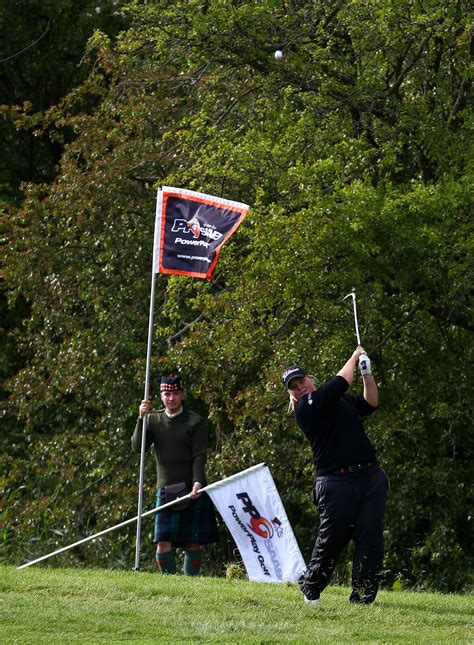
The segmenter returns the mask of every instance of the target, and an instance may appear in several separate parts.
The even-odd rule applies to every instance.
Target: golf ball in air
[[[276,50],[274,56],[277,61],[282,59],[283,57],[283,52],[280,50]]]

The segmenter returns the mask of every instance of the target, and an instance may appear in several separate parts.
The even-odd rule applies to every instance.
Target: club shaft
[[[361,345],[358,322],[357,312],[356,297],[354,292],[353,297],[353,304],[354,316],[355,328],[357,343],[359,345]]]

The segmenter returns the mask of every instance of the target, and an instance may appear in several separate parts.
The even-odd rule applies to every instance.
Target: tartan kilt
[[[220,541],[215,512],[212,502],[207,493],[203,493],[197,498],[190,501],[188,507],[182,510],[175,510],[171,507],[155,514],[155,520],[154,543],[165,541],[171,542],[174,547],[182,547],[186,544],[193,543],[203,545]],[[157,495],[156,506],[158,507],[165,504],[165,488],[159,488]]]

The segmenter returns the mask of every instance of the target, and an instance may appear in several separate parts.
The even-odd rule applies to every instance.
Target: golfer
[[[132,447],[137,452],[141,452],[143,417],[148,414],[145,444],[146,451],[154,444],[157,474],[157,507],[189,493],[190,502],[181,502],[156,514],[154,540],[157,545],[156,560],[161,573],[176,574],[176,548],[185,548],[184,574],[194,576],[199,574],[202,561],[202,545],[218,542],[218,530],[212,502],[206,493],[199,494],[200,489],[206,485],[205,466],[207,455],[208,434],[203,418],[186,408],[184,403],[185,393],[180,377],[172,374],[161,378],[160,387],[160,397],[165,409],[152,412],[150,401],[144,399],[139,406],[139,417],[132,439]]]
[[[363,394],[354,395],[346,393],[353,380],[358,358],[365,351],[359,346],[335,377],[318,387],[303,368],[294,364],[283,371],[282,380],[289,394],[296,421],[310,443],[317,475],[312,497],[320,517],[320,528],[307,569],[298,581],[306,602],[319,605],[320,594],[328,584],[339,556],[352,538],[355,544],[352,573],[352,591],[349,602],[369,604],[375,601],[383,559],[383,522],[388,486],[387,476],[377,462],[375,450],[363,429],[361,417],[372,414],[378,408],[378,389],[370,369],[363,377]]]

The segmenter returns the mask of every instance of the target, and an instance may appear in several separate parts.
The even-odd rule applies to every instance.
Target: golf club
[[[355,328],[357,344],[360,347],[361,343],[358,322],[357,312],[356,295],[354,288],[350,293],[345,296],[343,300],[347,299],[348,297],[352,297]],[[371,365],[370,360],[365,352],[359,356],[359,368],[362,375],[367,375],[371,374]]]

